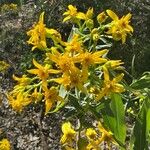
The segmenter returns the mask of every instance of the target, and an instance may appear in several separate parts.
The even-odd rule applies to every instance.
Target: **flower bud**
[[[86,24],[87,28],[92,29],[94,27],[94,23],[92,19],[88,19],[86,22]]]
[[[106,21],[106,20],[108,16],[104,13],[106,12],[104,12],[100,13],[97,17],[97,20],[99,24],[100,24]]]
[[[89,8],[87,12],[86,13],[86,18],[91,19],[93,16],[93,8]]]

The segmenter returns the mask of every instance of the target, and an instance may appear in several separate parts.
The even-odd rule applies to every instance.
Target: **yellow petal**
[[[121,81],[124,75],[122,72],[120,75],[117,76],[112,80],[117,83]]]
[[[19,78],[13,74],[13,79],[17,81],[20,81],[20,78]]]
[[[125,91],[125,90],[124,86],[120,84],[115,84],[114,87],[114,91],[112,92],[121,93]]]
[[[67,138],[66,134],[65,136],[64,134],[61,138],[60,142],[62,143],[60,144],[64,144],[66,142]]]
[[[132,16],[132,15],[133,14],[129,13],[123,18],[127,21],[130,20]]]
[[[34,58],[33,61],[34,66],[38,68],[39,69],[43,70],[43,66],[38,63]]]
[[[75,6],[71,5],[68,6],[69,10],[77,11],[77,8]]]
[[[33,51],[34,50],[38,47],[37,46],[33,46],[31,50]],[[30,42],[30,44],[31,44],[31,43]]]
[[[71,123],[69,122],[67,122],[63,124],[62,127],[62,132],[64,133],[68,132],[66,131],[71,128]]]
[[[98,101],[102,99],[107,93],[107,89],[102,89],[99,93],[96,98],[96,101]]]
[[[85,20],[86,19],[86,15],[83,13],[82,12],[78,12],[76,16],[76,18]]]
[[[38,74],[39,72],[39,70],[37,69],[31,69],[26,71],[29,72],[31,74]]]
[[[42,22],[43,24],[44,20],[44,13],[46,12],[42,12],[40,15],[39,20],[39,22]]]
[[[129,25],[127,25],[127,29],[132,32],[133,32],[133,27]]]
[[[105,82],[106,81],[110,81],[109,74],[109,73],[108,69],[104,66],[103,65],[104,77]]]
[[[60,70],[50,69],[49,68],[48,73],[57,74],[63,72]]]
[[[100,57],[107,53],[108,53],[109,50],[105,49],[103,50],[98,51],[92,54],[95,56],[99,56]]]
[[[48,99],[48,100],[45,101],[45,116],[47,114],[52,107],[52,101]]]
[[[119,19],[117,15],[111,10],[107,9],[109,10],[106,10],[107,14],[115,21],[117,21]]]
[[[65,22],[71,19],[71,16],[68,16],[64,18],[63,21],[64,22]]]

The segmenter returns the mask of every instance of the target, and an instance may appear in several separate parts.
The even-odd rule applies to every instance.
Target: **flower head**
[[[9,102],[13,109],[19,112],[21,112],[25,106],[29,105],[31,103],[31,99],[27,97],[28,96],[22,93],[23,92],[18,92],[16,96],[14,92],[14,96],[13,94],[11,95],[12,94],[8,95],[8,98]]]
[[[0,142],[0,150],[10,150],[11,147],[9,141],[6,139],[2,139]]]
[[[85,15],[86,19],[86,20],[91,19],[92,19],[94,13],[93,12],[93,8],[89,8]]]
[[[34,66],[38,69],[32,69],[28,70],[29,73],[37,75],[38,77],[44,81],[48,78],[50,73],[55,73],[53,74],[57,73],[56,74],[60,72],[58,70],[50,69],[50,66],[48,65],[43,66],[40,64],[34,59],[33,58],[33,62]]]
[[[68,54],[70,53],[64,53],[63,55],[57,51],[53,54],[49,53],[47,53],[47,57],[52,61],[56,63],[56,67],[57,66],[59,70],[61,70],[62,73],[69,73],[72,69],[76,68],[75,67],[72,57]]]
[[[98,23],[100,24],[104,22],[105,22],[108,17],[105,12],[100,12],[102,13],[98,14],[97,19]]]
[[[45,12],[41,13],[39,20],[39,22],[35,25],[34,25],[33,29],[32,29],[26,33],[28,34],[26,35],[30,36],[30,39],[27,41],[29,45],[30,44],[33,45],[32,50],[34,50],[36,48],[43,49],[47,48],[46,41],[46,30],[44,22],[43,24],[44,20],[44,13]]]
[[[79,35],[78,34],[74,34],[73,38],[68,42],[67,41],[65,50],[68,52],[70,52],[74,54],[75,53],[82,53],[83,51],[82,45],[82,41],[79,40]]]
[[[123,16],[120,20],[119,18],[113,11],[109,10],[106,11],[108,15],[112,20],[113,18],[113,20],[110,24],[109,30],[108,30],[107,34],[112,34],[113,39],[118,41],[121,40],[122,40],[122,43],[125,43],[127,35],[128,34],[132,33],[133,32],[133,28],[130,24],[129,26],[130,20],[132,15],[129,13],[125,16]]]
[[[77,12],[77,8],[75,6],[71,5],[70,6],[69,4],[68,9],[63,15],[67,16],[63,19],[63,22],[65,22],[69,20],[74,21],[78,20],[85,19],[85,14],[81,12]]]
[[[99,121],[98,124],[98,128],[101,133],[101,136],[99,140],[99,144],[104,141],[107,142],[108,145],[108,147],[111,142],[117,145],[118,145],[116,141],[114,140],[113,135],[111,131],[107,131],[102,125]]]
[[[86,131],[86,135],[89,140],[95,140],[97,136],[97,135],[96,131],[92,128],[88,128]]]
[[[58,95],[59,94],[57,89],[54,87],[49,88],[51,89],[46,88],[48,87],[44,85],[43,86],[44,94],[43,92],[45,103],[45,114],[47,114],[52,107],[55,102],[61,101],[62,103],[63,99],[63,98]]]
[[[62,145],[63,144],[71,142],[72,144],[72,142],[75,138],[76,133],[74,129],[71,127],[71,123],[69,122],[67,122],[62,125],[62,130],[63,134],[60,141]]]
[[[17,81],[18,82],[20,86],[25,86],[29,84],[30,84],[31,80],[31,78],[30,78],[25,75],[24,75],[21,77],[20,78],[14,75],[13,74],[13,79]]]
[[[124,85],[117,83],[121,81],[124,75],[123,73],[115,77],[111,80],[110,78],[108,69],[105,67],[103,67],[104,75],[104,81],[102,90],[101,90],[97,96],[96,100],[100,100],[103,96],[108,95],[111,93],[121,93],[125,91],[124,86],[122,86]]]

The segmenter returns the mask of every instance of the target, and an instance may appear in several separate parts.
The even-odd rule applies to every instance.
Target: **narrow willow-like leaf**
[[[111,109],[114,115],[116,124],[115,127],[114,132],[116,139],[123,143],[125,143],[126,133],[125,117],[125,115],[124,106],[120,95],[118,94],[111,94]]]
[[[56,107],[53,111],[47,112],[50,113],[55,113],[59,111],[60,109],[64,107],[65,103],[66,102],[61,102],[60,104],[56,106]]]
[[[131,148],[133,148],[135,150],[147,150],[149,149],[148,144],[150,144],[149,141],[150,141],[149,137],[150,129],[150,124],[149,120],[150,114],[150,99],[148,98],[146,98],[139,113],[137,118],[135,124],[132,137],[131,142],[132,142],[131,144]]]
[[[104,125],[106,125],[112,132],[113,133],[116,140],[120,146],[124,147],[126,134],[125,117],[124,107],[122,101],[121,96],[118,94],[112,94],[111,97],[111,102],[105,102],[105,107],[102,111],[101,110],[104,121]]]
[[[138,80],[131,84],[131,86],[133,89],[137,89],[150,88],[150,75],[146,75],[144,76]]]
[[[68,98],[70,102],[71,105],[78,111],[84,111],[82,107],[79,103],[77,98],[70,94]]]

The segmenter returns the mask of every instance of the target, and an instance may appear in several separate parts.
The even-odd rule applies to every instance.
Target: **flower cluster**
[[[44,110],[45,114],[55,112],[64,106],[69,105],[71,102],[69,98],[70,95],[75,95],[79,102],[80,103],[84,105],[84,109],[88,109],[88,105],[95,105],[103,100],[109,99],[110,95],[113,93],[121,93],[125,91],[122,81],[124,74],[119,72],[123,69],[123,62],[120,60],[111,60],[106,56],[109,52],[108,48],[111,47],[111,40],[122,40],[123,44],[126,40],[127,34],[131,34],[133,31],[132,27],[129,25],[131,14],[124,16],[120,19],[115,13],[110,10],[98,14],[97,19],[97,26],[95,25],[93,8],[89,8],[86,13],[78,12],[77,8],[69,4],[67,11],[63,14],[65,17],[62,22],[67,22],[69,21],[75,24],[72,29],[71,33],[66,41],[62,40],[61,34],[56,30],[52,28],[47,28],[44,22],[44,11],[40,16],[39,20],[26,34],[31,38],[26,42],[32,46],[32,51],[39,49],[45,54],[42,61],[33,59],[33,64],[35,68],[27,70],[28,74],[24,74],[21,78],[13,75],[14,80],[16,80],[17,84],[14,88],[8,95],[9,102],[13,109],[20,112],[28,105],[32,103],[44,104]],[[92,128],[86,129],[86,135],[88,143],[85,149],[98,149],[99,145],[104,141],[110,142],[114,142],[112,133],[108,131],[99,123],[98,127],[98,132]],[[72,128],[70,122],[63,124],[62,129],[63,135],[60,142],[63,144],[69,143],[65,149],[71,149],[70,146],[76,137],[76,131]],[[108,23],[109,17],[114,20]],[[85,99],[83,103],[81,101],[81,99]],[[80,98],[81,94],[85,96]],[[48,41],[52,41],[49,44]]]
[[[75,150],[75,143],[79,143],[79,141],[84,139],[84,144],[82,143],[83,144],[82,149],[87,150],[91,150],[91,149],[95,150],[99,150],[100,149],[100,145],[104,142],[106,142],[109,147],[111,143],[118,145],[113,136],[113,134],[112,132],[105,129],[100,122],[98,122],[96,127],[90,128],[84,129],[86,130],[81,131],[80,135],[80,139],[78,136],[78,132],[74,130],[70,122],[67,122],[62,125],[62,130],[63,134],[60,141],[64,148],[67,149]]]

